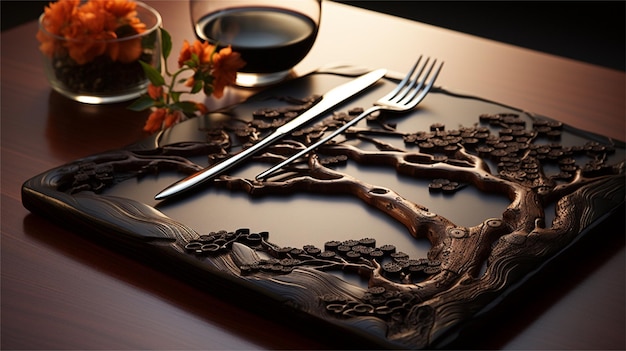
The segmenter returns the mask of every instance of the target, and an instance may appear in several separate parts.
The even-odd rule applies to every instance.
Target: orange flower
[[[180,122],[185,119],[185,117],[181,110],[173,110],[175,111],[171,111],[166,115],[164,125],[165,128],[168,128],[177,123]]]
[[[188,41],[184,39],[181,50],[179,55],[178,62],[179,67],[182,67],[186,61],[190,60],[192,55],[191,54],[191,49]]]
[[[114,32],[116,27],[115,21],[115,17],[111,14],[102,6],[104,2],[98,1],[89,1],[80,6],[72,19],[72,24],[76,26],[76,32],[72,33],[64,33],[64,36],[69,38],[73,37],[80,38],[90,38],[102,32]]]
[[[144,126],[143,130],[150,133],[155,133],[161,129],[167,113],[167,109],[163,108],[159,108],[152,111],[147,120]]]
[[[164,90],[163,91],[163,86],[154,86],[154,85],[150,83],[148,86],[148,95],[154,100],[158,100],[161,98],[162,98]]]
[[[188,41],[184,40],[179,56],[178,63],[179,67],[183,67],[186,63],[196,57],[199,62],[195,63],[198,65],[193,70],[204,74],[210,74],[211,64],[211,57],[215,51],[215,46],[211,45],[207,42],[196,40],[190,45]],[[195,79],[193,76],[188,78],[184,85],[191,87],[195,84]]]
[[[55,36],[63,36],[62,34],[69,25],[80,3],[80,0],[59,0],[58,2],[49,4],[48,6],[44,8],[44,16],[42,20],[42,25],[36,36],[40,44],[40,50],[46,55],[51,57],[61,48]]]
[[[246,63],[241,58],[239,53],[233,52],[230,46],[222,49],[213,56],[213,74],[214,78],[213,85],[213,95],[217,98],[223,97],[223,91],[227,85],[231,85],[235,83],[238,70],[245,66]]]
[[[181,49],[178,61],[179,67],[184,66],[186,62],[192,59],[194,55],[198,57],[199,65],[196,70],[203,73],[203,75],[213,75],[213,95],[218,98],[222,97],[225,86],[235,84],[237,71],[243,67],[245,63],[241,58],[239,53],[233,52],[230,46],[222,49],[216,53],[216,47],[208,43],[197,40],[191,45],[185,40]],[[194,77],[189,77],[184,85],[189,87],[193,86],[195,82]]]
[[[136,14],[135,9],[136,11],[136,3],[131,1],[123,0],[104,0],[99,2],[106,10],[117,18],[132,17]]]
[[[167,108],[157,108],[152,111],[147,120],[144,126],[143,130],[150,133],[154,133],[162,129],[168,128],[175,124],[180,122],[186,118],[183,112],[179,110],[170,110]]]
[[[45,7],[42,28],[37,34],[37,38],[40,42],[40,50],[50,57],[56,53],[60,46],[54,36],[66,38],[63,45],[68,51],[69,56],[79,64],[83,64],[91,61],[97,56],[107,53],[112,60],[127,63],[138,60],[143,50],[140,38],[116,41],[110,41],[118,38],[142,33],[146,30],[146,26],[137,16],[136,3],[128,0],[90,0],[81,5],[81,0],[60,0]],[[118,30],[124,26],[129,26],[132,30]],[[46,35],[46,31],[52,35]]]
[[[200,65],[207,65],[211,64],[211,56],[215,51],[215,47],[207,42],[203,42],[196,39],[191,46],[187,40],[184,40],[179,57],[178,62],[180,68],[188,61],[192,59],[192,55],[194,54],[198,57]]]
[[[143,51],[142,43],[141,38],[134,38],[130,39],[122,40],[109,44],[110,52],[111,59],[119,61],[123,63],[130,63],[139,59]],[[113,55],[116,50],[117,54]]]
[[[125,25],[131,26],[137,34],[143,33],[146,29],[146,25],[138,19],[136,9],[136,3],[128,0],[106,0],[104,3],[104,7],[108,13],[110,13],[115,19],[115,26],[111,29],[113,30]]]
[[[58,2],[49,4],[44,10],[44,28],[50,33],[54,35],[62,35],[65,28],[71,22],[73,17],[78,10],[80,0],[59,0]]]
[[[90,62],[96,57],[104,54],[108,48],[107,40],[116,39],[115,33],[109,32],[102,31],[91,35],[80,35],[65,42],[65,46],[67,49],[70,57],[79,64],[84,64]],[[83,29],[79,29],[76,31],[88,31],[87,26]]]
[[[179,69],[172,73],[165,69],[166,75],[172,79],[166,84],[166,79],[158,72],[144,66],[147,75],[151,76],[152,83],[148,84],[147,96],[143,96],[129,107],[137,112],[152,107],[152,111],[144,127],[144,131],[153,133],[167,128],[186,119],[199,115],[204,115],[208,113],[208,109],[205,104],[186,100],[181,102],[180,98],[183,93],[195,94],[202,91],[207,95],[213,95],[217,98],[223,97],[225,86],[235,83],[238,70],[246,64],[241,58],[239,53],[234,52],[230,46],[217,51],[215,46],[195,39],[193,43],[184,40],[178,58]],[[183,73],[192,73],[184,84],[193,88],[189,90],[177,90],[175,86],[181,82],[178,77]],[[167,61],[167,55],[162,52],[164,61]],[[158,87],[152,84],[160,84]],[[163,28],[163,32],[167,33]]]

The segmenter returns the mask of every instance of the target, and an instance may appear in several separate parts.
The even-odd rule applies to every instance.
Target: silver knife
[[[289,122],[278,128],[272,133],[255,144],[224,160],[218,163],[176,182],[163,190],[155,196],[155,200],[162,200],[190,189],[204,182],[212,179],[251,156],[260,150],[289,133],[293,131],[327,111],[331,108],[353,96],[372,85],[382,78],[388,72],[384,69],[378,69],[332,89],[322,96],[321,100],[311,108],[299,116]]]

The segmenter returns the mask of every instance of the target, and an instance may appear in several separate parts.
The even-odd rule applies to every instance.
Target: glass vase
[[[98,104],[115,103],[134,99],[142,95],[147,89],[149,81],[145,75],[140,60],[160,70],[161,60],[160,27],[162,22],[160,14],[153,8],[141,2],[136,2],[136,16],[146,27],[140,34],[130,26],[120,27],[115,30],[115,38],[107,39],[83,39],[69,38],[51,33],[44,27],[45,13],[40,16],[38,37],[47,79],[54,90],[69,98],[83,103]]]

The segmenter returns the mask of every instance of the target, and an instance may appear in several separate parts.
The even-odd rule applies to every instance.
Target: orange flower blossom
[[[141,62],[146,75],[150,80],[147,93],[132,104],[129,108],[138,111],[150,108],[152,110],[144,127],[144,131],[151,133],[167,128],[177,123],[199,114],[206,114],[209,109],[202,103],[180,99],[183,94],[195,94],[201,91],[208,95],[219,99],[223,96],[225,87],[235,83],[237,71],[245,65],[239,53],[233,51],[231,47],[226,47],[218,50],[217,46],[197,40],[191,43],[184,39],[178,59],[179,70],[171,74],[167,68],[167,60],[171,46],[171,39],[169,33],[161,28],[162,40],[162,53],[165,64],[165,73],[171,80],[167,84],[163,75],[152,66]],[[183,85],[187,90],[177,90],[176,83],[180,81],[179,75],[188,74]]]
[[[123,38],[144,32],[147,26],[137,17],[136,3],[128,0],[90,0],[83,3],[79,0],[60,0],[51,3],[45,8],[40,28],[36,36],[40,44],[40,50],[49,57],[66,52],[78,64],[84,64],[92,61],[95,57],[106,54],[114,61],[119,61],[125,63],[136,61],[140,57],[142,50],[140,38],[131,38],[124,40]]]
[[[241,59],[239,53],[233,52],[231,46],[223,48],[218,52],[216,47],[208,43],[197,40],[191,45],[185,39],[178,60],[179,67],[183,67],[195,55],[200,63],[197,69],[199,74],[189,77],[185,84],[188,87],[193,87],[196,80],[196,76],[205,77],[212,74],[212,95],[217,98],[221,98],[225,87],[235,82],[237,71],[245,64]]]

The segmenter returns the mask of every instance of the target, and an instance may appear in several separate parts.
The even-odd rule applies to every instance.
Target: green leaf
[[[198,55],[194,53],[192,53],[191,56],[191,60],[195,61],[194,62],[194,66],[192,67],[196,67],[200,65],[200,60]]]
[[[184,65],[188,66],[189,68],[193,68],[192,69],[197,67],[198,66],[196,61],[192,60],[188,60],[184,62]]]
[[[143,69],[146,76],[154,86],[161,86],[165,84],[165,81],[163,77],[159,71],[151,65],[142,61],[139,61]]]
[[[171,91],[170,93],[170,97],[171,95],[173,101],[177,103],[180,99],[182,92],[175,91]]]
[[[143,96],[142,96],[136,100],[130,105],[127,108],[133,111],[142,111],[154,106],[156,102],[153,99],[146,95],[145,95]]]
[[[203,87],[203,82],[200,80],[196,80],[190,92],[191,94],[195,94],[201,91]]]
[[[164,28],[160,28],[161,33],[162,49],[162,54],[165,60],[168,58],[170,53],[171,53],[172,45],[171,35]]]
[[[175,108],[181,110],[185,113],[193,113],[197,111],[197,106],[194,102],[188,101],[183,101],[173,104],[174,109]]]
[[[204,87],[204,91],[205,95],[210,96],[213,94],[214,88],[212,84],[205,84]]]

